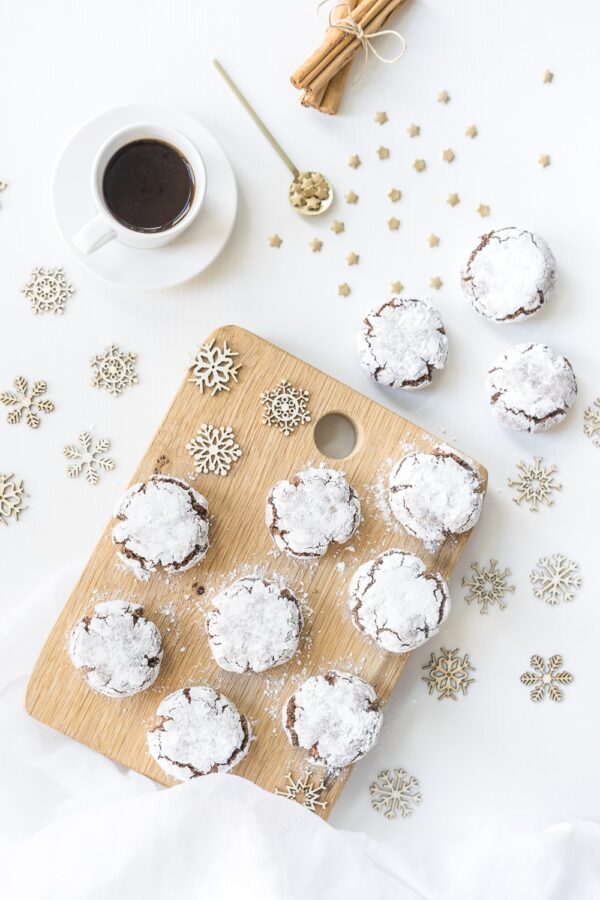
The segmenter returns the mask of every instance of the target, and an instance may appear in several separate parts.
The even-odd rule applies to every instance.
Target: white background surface
[[[87,557],[180,382],[192,350],[216,326],[230,321],[246,326],[455,443],[490,468],[490,489],[483,516],[451,584],[455,608],[440,635],[414,655],[387,710],[387,722],[380,746],[357,767],[330,821],[385,837],[460,827],[475,815],[525,811],[598,818],[600,798],[597,701],[598,597],[596,573],[599,451],[582,435],[582,411],[600,391],[598,366],[597,231],[599,141],[593,95],[600,78],[597,38],[599,19],[594,3],[503,0],[417,0],[395,20],[410,48],[397,66],[372,65],[358,87],[346,95],[341,115],[331,119],[303,109],[287,77],[319,41],[322,28],[311,2],[226,3],[55,0],[51,3],[0,0],[2,51],[0,58],[0,177],[11,184],[0,198],[0,385],[6,390],[16,374],[46,379],[57,409],[36,432],[0,422],[0,469],[24,478],[31,501],[20,522],[0,532],[0,623],[25,595],[66,561]],[[240,212],[231,242],[211,270],[183,287],[159,293],[123,293],[97,282],[70,256],[54,228],[49,201],[52,170],[61,146],[83,121],[109,107],[140,100],[176,105],[199,117],[223,144],[239,179]],[[429,277],[437,275],[445,282],[435,298],[450,333],[450,362],[435,386],[411,396],[393,397],[367,382],[356,364],[353,341],[362,313],[389,297],[389,282],[401,279],[405,296],[427,296]],[[546,309],[526,325],[496,326],[477,317],[459,292],[460,266],[482,230],[513,223],[544,234],[559,261],[558,291]],[[543,340],[572,359],[580,395],[566,422],[543,437],[503,432],[486,408],[482,374],[504,347],[523,340]],[[319,168],[334,181],[339,201],[324,221],[306,223],[286,205],[288,174],[209,64],[216,54],[230,69],[300,166]],[[535,453],[558,465],[563,488],[554,508],[535,514],[513,504],[506,482],[517,461]],[[370,809],[367,786],[382,767],[403,766],[420,779],[424,802],[411,819],[390,824]],[[580,562],[584,584],[572,605],[551,609],[532,597],[527,575],[539,557],[558,550]],[[472,561],[492,558],[511,568],[517,589],[505,611],[483,616],[464,602],[460,579]],[[92,490],[83,480],[67,481],[61,447],[87,426],[112,440],[117,469]],[[439,702],[427,695],[420,667],[440,645],[470,653],[476,679],[466,699]],[[139,353],[140,384],[116,400],[90,386],[89,357],[113,342]],[[63,317],[33,316],[21,290],[33,265],[62,265],[77,289]],[[533,653],[561,653],[575,680],[563,704],[533,705],[519,679]],[[337,238],[328,229],[334,216],[346,222],[346,232]],[[279,251],[269,248],[266,238],[276,230],[285,241]],[[380,128],[372,119],[377,109],[387,110],[391,122]],[[490,204],[493,214],[482,223],[475,211],[480,202]],[[342,194],[351,188],[361,196],[357,206],[346,206]],[[307,243],[316,235],[325,241],[321,254],[311,254]],[[403,190],[402,202],[392,205],[386,197],[392,185]],[[337,297],[337,284],[347,279],[353,290],[348,299]],[[415,156],[425,158],[429,168],[419,175],[410,167]],[[421,137],[410,140],[404,130],[412,121],[421,125]],[[393,214],[403,221],[399,232],[389,232],[385,221]],[[391,158],[380,163],[375,152],[381,143],[391,148]],[[354,151],[364,160],[356,172],[345,163]],[[361,265],[348,269],[344,255],[359,252]],[[451,190],[463,201],[454,210],[444,203]],[[440,159],[446,146],[457,154],[451,166]],[[431,230],[442,238],[433,251],[425,241]],[[463,136],[471,122],[480,130],[474,142]],[[446,107],[435,101],[442,88],[452,95]],[[536,163],[543,151],[553,158],[547,170]],[[554,84],[541,84],[547,66],[555,72]]]

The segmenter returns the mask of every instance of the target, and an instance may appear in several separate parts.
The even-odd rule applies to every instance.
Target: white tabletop
[[[56,410],[37,431],[0,422],[0,470],[23,477],[31,500],[20,522],[0,531],[0,616],[62,563],[87,557],[177,389],[194,348],[214,327],[231,321],[247,327],[456,444],[489,467],[490,483],[484,513],[451,584],[454,611],[438,637],[415,653],[387,710],[385,732],[378,748],[357,767],[330,821],[384,837],[402,830],[458,829],[476,814],[527,811],[595,817],[598,813],[597,637],[600,623],[596,579],[599,451],[582,435],[583,410],[600,392],[596,335],[600,326],[596,279],[599,152],[593,91],[599,82],[598,13],[591,2],[496,0],[415,0],[395,21],[408,43],[407,55],[395,66],[372,63],[359,85],[347,92],[340,115],[332,119],[302,108],[288,76],[319,42],[322,29],[312,2],[211,3],[104,0],[93,5],[72,0],[0,4],[2,22],[0,178],[10,183],[0,198],[0,388],[8,389],[15,375],[47,379]],[[222,143],[236,171],[240,195],[238,222],[225,252],[207,272],[184,286],[162,292],[126,293],[97,282],[68,252],[54,226],[50,205],[51,174],[62,145],[84,121],[107,108],[139,100],[177,106],[199,118]],[[366,380],[356,362],[353,338],[364,311],[388,298],[390,281],[402,281],[405,296],[427,296],[432,275],[445,282],[434,299],[448,325],[450,362],[433,387],[412,395],[392,396]],[[546,309],[524,325],[494,326],[474,314],[459,290],[459,270],[477,236],[488,228],[516,224],[542,233],[557,256],[558,290]],[[487,410],[482,374],[503,348],[524,340],[543,341],[571,358],[579,383],[579,399],[564,424],[545,435],[531,436],[503,431]],[[211,67],[213,55],[222,59],[299,165],[324,171],[336,185],[337,204],[324,221],[302,221],[286,203],[288,173]],[[511,568],[517,589],[506,609],[483,616],[464,602],[460,581],[472,561],[492,558]],[[424,801],[411,819],[390,823],[370,809],[368,786],[380,769],[400,766],[419,777]],[[554,507],[535,514],[514,504],[507,481],[519,460],[536,454],[557,465],[563,488]],[[552,608],[533,598],[527,576],[540,556],[559,551],[580,562],[583,584],[573,604]],[[440,645],[469,653],[476,672],[469,694],[455,703],[428,697],[420,668]],[[117,467],[95,487],[66,478],[62,447],[86,427],[112,440]],[[20,290],[34,265],[63,265],[76,290],[63,316],[34,316]],[[533,653],[560,653],[575,678],[563,704],[533,704],[519,678]],[[138,353],[140,383],[117,399],[91,387],[90,357],[113,342]],[[325,242],[321,253],[312,254],[307,243],[316,235]],[[340,237],[328,230],[334,216],[347,225]],[[276,232],[284,239],[280,250],[271,249],[266,238]],[[410,139],[405,130],[411,122],[421,125],[421,137]],[[425,240],[431,231],[441,236],[440,246],[431,250]],[[404,194],[393,206],[386,195],[394,185]],[[358,171],[346,165],[351,152],[363,158]],[[342,195],[352,188],[361,198],[349,207]],[[387,110],[388,125],[374,124],[376,110]],[[344,256],[359,252],[360,265],[349,269]],[[417,156],[428,161],[420,175],[410,165]],[[387,162],[375,155],[381,143],[392,150]],[[444,202],[452,190],[462,199],[454,209]],[[337,296],[338,283],[351,284],[349,298]],[[457,154],[451,165],[440,158],[447,146]],[[403,224],[390,232],[385,221],[395,214]],[[481,202],[492,208],[485,221],[475,211]],[[551,85],[541,82],[546,67],[556,73]],[[480,132],[474,141],[463,134],[470,123]],[[452,98],[445,106],[435,96],[445,88]],[[540,153],[551,154],[550,167],[537,165]]]

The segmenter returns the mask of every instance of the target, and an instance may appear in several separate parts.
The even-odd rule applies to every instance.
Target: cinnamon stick
[[[314,91],[309,88],[305,90],[301,99],[302,105],[316,109],[321,112],[334,116],[338,110],[347,80],[352,66],[348,64],[335,75],[324,88],[318,91]],[[338,21],[354,10],[357,5],[358,0],[347,0],[347,5],[343,6],[339,5],[332,10],[332,21]],[[330,27],[329,31],[336,31]]]

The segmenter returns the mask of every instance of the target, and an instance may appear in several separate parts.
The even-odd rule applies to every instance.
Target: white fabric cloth
[[[294,900],[302,898],[398,900],[596,900],[600,895],[600,825],[583,821],[544,823],[515,819],[475,823],[470,833],[453,834],[451,810],[448,814],[448,837],[426,841],[406,836],[379,843],[362,834],[336,830],[297,804],[270,794],[233,775],[210,776],[167,791],[28,718],[22,706],[27,674],[79,568],[72,566],[25,603],[15,603],[0,637],[0,896],[12,900],[143,900],[154,897],[265,900]]]

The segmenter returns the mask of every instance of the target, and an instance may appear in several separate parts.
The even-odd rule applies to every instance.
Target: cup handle
[[[94,252],[116,237],[116,232],[107,219],[103,215],[99,214],[90,221],[77,232],[73,238],[73,242],[77,249],[86,254],[89,254]]]

